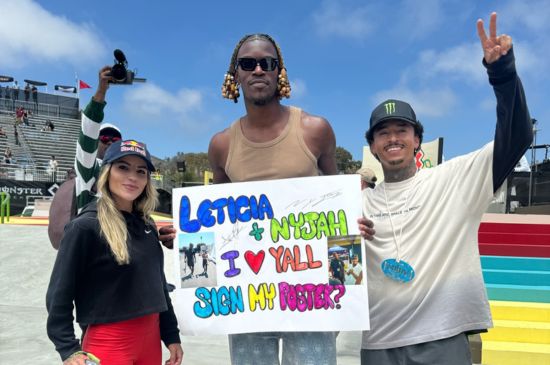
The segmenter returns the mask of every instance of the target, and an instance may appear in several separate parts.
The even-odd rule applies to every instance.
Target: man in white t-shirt
[[[48,168],[49,172],[51,176],[52,181],[57,181],[58,162],[57,161],[54,155],[52,155],[50,161],[49,159]]]
[[[469,154],[452,159],[434,168],[417,170],[414,157],[422,142],[423,128],[411,106],[403,101],[392,99],[379,104],[372,113],[366,137],[373,155],[381,162],[385,180],[373,189],[363,190],[363,218],[359,220],[359,228],[365,238],[369,238],[374,227],[374,239],[367,241],[366,260],[368,280],[371,330],[363,333],[361,364],[425,364],[472,365],[467,334],[483,332],[492,326],[491,314],[482,275],[478,249],[477,232],[482,216],[494,195],[529,146],[533,137],[530,119],[521,82],[516,73],[511,38],[506,35],[496,36],[496,12],[490,18],[490,36],[486,35],[482,21],[478,20],[477,28],[484,53],[484,63],[497,100],[497,123],[494,141]]]
[[[351,265],[346,272],[345,284],[348,285],[360,285],[362,282],[363,278],[362,267],[359,263],[358,255],[353,255]]]

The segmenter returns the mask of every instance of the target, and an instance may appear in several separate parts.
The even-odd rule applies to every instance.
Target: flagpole
[[[79,81],[77,73],[75,71],[75,78],[77,94],[77,98],[79,99],[79,108],[80,106],[80,92]]]

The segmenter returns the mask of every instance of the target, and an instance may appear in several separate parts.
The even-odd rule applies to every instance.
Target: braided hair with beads
[[[237,103],[240,95],[239,90],[239,86],[235,79],[237,68],[237,56],[241,47],[245,42],[255,40],[265,40],[271,43],[275,47],[277,55],[279,71],[277,85],[277,95],[279,99],[290,97],[291,89],[280,48],[273,38],[266,34],[252,34],[250,35],[246,35],[239,41],[234,50],[230,63],[229,68],[224,77],[224,81],[222,87],[222,95],[224,98],[232,100]]]

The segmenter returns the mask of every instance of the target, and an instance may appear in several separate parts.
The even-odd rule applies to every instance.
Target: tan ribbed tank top
[[[236,120],[230,127],[230,146],[225,168],[225,172],[232,182],[252,181],[298,177],[315,176],[319,175],[317,160],[306,145],[303,136],[301,126],[301,109],[294,107],[290,107],[289,121],[280,135],[271,141],[258,143],[248,140],[242,133],[240,119]]]

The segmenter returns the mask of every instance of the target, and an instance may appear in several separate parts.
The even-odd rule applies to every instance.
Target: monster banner
[[[189,335],[224,334],[271,331],[326,331],[369,330],[368,303],[364,246],[361,242],[356,221],[361,214],[360,179],[358,175],[342,176],[328,176],[214,185],[177,189],[173,191],[174,225],[178,229],[174,252],[176,290],[174,294],[174,305],[182,333]]]

